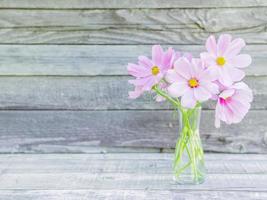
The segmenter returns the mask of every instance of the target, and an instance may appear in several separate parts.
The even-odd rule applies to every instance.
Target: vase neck
[[[198,108],[183,110],[184,111],[179,111],[179,124],[180,132],[185,128],[189,128],[194,131],[198,130],[199,129],[201,114],[201,107],[196,107]]]

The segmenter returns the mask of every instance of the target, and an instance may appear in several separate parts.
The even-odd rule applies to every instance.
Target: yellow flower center
[[[153,66],[151,70],[151,72],[155,77],[160,71],[160,70],[158,66]]]
[[[225,64],[226,60],[225,61],[224,57],[218,57],[216,60],[216,62],[219,66],[223,66]]]
[[[199,83],[197,79],[193,78],[192,78],[188,81],[188,85],[192,88],[195,88],[199,86]]]

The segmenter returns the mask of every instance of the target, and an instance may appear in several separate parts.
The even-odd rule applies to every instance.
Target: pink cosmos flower
[[[228,34],[224,34],[219,37],[217,44],[215,37],[211,36],[207,39],[206,44],[206,48],[208,52],[201,53],[200,56],[202,60],[206,63],[208,67],[211,67],[218,72],[219,76],[218,80],[223,84],[229,86],[234,82],[239,81],[246,75],[240,68],[245,68],[251,64],[251,59],[250,55],[246,54],[239,54],[242,48],[245,47],[245,43],[243,39],[237,38],[232,41],[232,36]]]
[[[183,53],[177,51],[175,54],[174,54],[172,63],[173,63],[180,58],[183,57],[187,58],[190,62],[191,61],[193,57],[192,58],[192,54],[188,53],[187,52]],[[158,86],[162,91],[167,92],[167,88],[169,85],[165,82],[160,82],[158,85]],[[156,102],[162,102],[166,100],[165,98],[159,95],[156,95],[155,98]],[[175,67],[173,66],[173,64],[171,68]]]
[[[166,76],[166,80],[171,84],[167,89],[169,94],[173,97],[181,97],[181,103],[183,107],[190,108],[194,108],[197,101],[202,102],[207,100],[211,98],[214,94],[218,93],[218,86],[213,82],[219,77],[215,74],[209,68],[207,69],[205,68],[203,62],[199,59],[193,59],[190,61],[184,57],[177,60],[174,64],[174,69],[168,70]]]
[[[252,102],[253,97],[251,89],[243,82],[238,82],[240,83],[236,83],[231,86],[224,89],[218,96],[216,108],[215,113],[215,125],[217,128],[220,127],[220,120],[225,122],[228,124],[235,123],[239,123],[244,117],[250,108],[250,102]]]
[[[182,57],[184,57],[188,60],[191,61],[193,58],[192,54],[188,52],[184,52],[184,53],[177,51],[176,50],[176,54],[175,52],[173,59],[173,63],[172,61],[173,64],[172,69],[174,66],[175,61],[176,61]]]
[[[129,80],[129,83],[133,84],[135,86],[135,90],[130,92],[129,93],[129,98],[136,98],[140,96],[144,91],[148,91],[152,89],[152,87],[160,82],[164,76],[167,71],[167,70],[171,68],[173,64],[175,52],[172,48],[169,48],[165,53],[162,49],[160,45],[154,45],[152,48],[152,60],[144,56],[139,56],[138,60],[139,58],[138,64],[135,64],[129,63],[127,69],[128,69],[128,73],[137,78],[134,80]]]

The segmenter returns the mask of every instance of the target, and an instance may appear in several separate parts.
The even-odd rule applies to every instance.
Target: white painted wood
[[[140,30],[145,29],[156,32],[160,29],[179,30],[179,31],[184,30],[191,31],[191,34],[202,31],[211,32],[221,32],[230,31],[239,32],[244,29],[249,30],[255,28],[255,27],[263,29],[267,20],[266,7],[255,7],[251,8],[230,8],[221,8],[219,12],[217,8],[211,9],[133,9],[122,9],[116,10],[112,9],[104,10],[95,9],[85,10],[29,10],[21,9],[17,10],[9,9],[2,9],[0,13],[0,28],[37,28],[39,32],[44,29],[53,30],[53,28],[56,30],[82,30],[94,31],[99,30],[99,35],[101,30],[118,29],[127,29],[131,30],[138,29]]]
[[[1,91],[0,89],[0,109],[10,109],[23,110],[27,109],[50,110],[56,110],[60,109],[67,110],[91,110],[138,109],[173,109],[171,105],[165,102],[157,103],[153,100],[153,95],[148,94],[136,100],[132,100],[128,98],[128,91],[133,90],[133,86],[127,83],[131,78],[127,76],[114,76],[110,77],[105,76],[95,77],[72,77],[36,76],[30,77],[4,76],[0,78]],[[254,97],[254,101],[252,104],[252,109],[267,109],[267,78],[258,76],[260,77],[249,77],[244,80],[253,89]],[[211,101],[204,104],[204,108],[212,109],[216,108]]]
[[[159,199],[163,198],[172,199],[180,198],[185,199],[205,199],[209,198],[224,199],[265,199],[267,194],[266,187],[266,167],[267,157],[264,155],[257,155],[249,154],[245,155],[231,154],[206,154],[206,163],[209,175],[205,183],[197,186],[183,185],[175,185],[172,180],[171,167],[170,169],[172,154],[139,154],[133,153],[127,154],[41,154],[37,155],[17,154],[13,155],[7,154],[0,155],[0,172],[1,176],[0,185],[0,198],[5,200],[48,199],[73,199],[125,199]]]
[[[31,199],[46,200],[89,200],[87,199],[101,200],[105,199],[112,200],[124,200],[128,199],[139,200],[173,199],[185,199],[196,200],[219,199],[235,200],[239,199],[254,200],[265,200],[267,197],[267,192],[238,191],[206,191],[176,190],[178,189],[172,190],[86,190],[82,190],[4,190],[0,191],[0,198],[7,200],[27,200]]]
[[[227,7],[231,8],[236,7],[246,7],[267,6],[266,1],[262,0],[245,0],[241,1],[237,0],[204,0],[206,1],[198,0],[190,0],[186,1],[182,0],[170,0],[166,1],[160,0],[108,0],[59,0],[55,1],[51,0],[11,0],[13,1],[5,0],[1,0],[0,7],[3,8],[39,8],[62,9],[91,9],[96,8],[100,9],[121,8],[202,8],[209,7],[207,8],[214,7]]]
[[[254,7],[250,8],[221,8],[218,13],[218,8],[210,9],[144,9],[94,10],[95,9],[87,10],[37,10],[21,9],[15,10],[5,9],[1,9],[0,16],[0,43],[3,44],[153,44],[157,43],[174,44],[203,44],[207,37],[212,33],[229,32],[236,36],[243,37],[249,44],[266,44],[265,23],[267,19],[266,12],[266,7]]]
[[[253,171],[244,172],[248,166],[253,168],[253,164],[249,158],[255,159],[253,155],[245,155],[246,159],[242,158],[242,155],[236,156],[236,160],[232,160],[230,165],[222,169],[219,164],[212,165],[216,162],[224,162],[224,155],[219,155],[217,160],[208,159],[209,154],[206,154],[208,170],[216,170],[220,173],[210,173],[205,183],[197,186],[183,185],[173,184],[171,170],[169,166],[171,159],[160,159],[163,157],[171,158],[171,154],[154,154],[154,159],[142,160],[145,162],[151,162],[151,166],[144,167],[141,160],[138,159],[138,154],[127,154],[127,159],[119,158],[121,154],[116,154],[117,160],[109,160],[109,156],[95,154],[91,155],[62,155],[52,155],[1,155],[0,159],[3,164],[1,164],[0,195],[2,190],[32,190],[103,190],[122,190],[161,191],[183,191],[185,190],[197,192],[206,191],[232,191],[233,193],[237,191],[252,192],[266,192],[266,184],[267,176],[266,171],[263,171],[259,163],[255,162]],[[139,162],[140,166],[136,165],[135,171],[125,171],[125,169],[131,169],[133,164]],[[101,169],[111,167],[116,167],[112,173]],[[125,165],[120,164],[126,161],[129,162]],[[140,157],[147,156],[152,154],[140,155]],[[99,169],[96,173],[92,168]],[[267,159],[261,156],[265,163]],[[213,158],[218,156],[214,153]],[[164,163],[166,167],[160,165]],[[231,174],[227,173],[231,170]]]
[[[24,173],[28,171],[32,173],[46,173],[53,168],[53,173],[130,173],[138,173],[140,172],[148,174],[168,174],[171,172],[172,166],[173,153],[164,154],[152,153],[130,153],[130,155],[126,153],[120,154],[105,153],[107,154],[46,154],[30,154],[20,155],[22,154],[8,155],[10,154],[0,156],[0,171],[4,171],[4,173]],[[267,160],[266,155],[244,155],[228,156],[228,154],[207,154],[206,159],[205,157],[208,174],[241,174],[266,174],[267,172]],[[38,163],[38,167],[36,167],[36,163]]]
[[[76,173],[48,173],[34,174],[30,173],[22,174],[12,174],[4,173],[0,181],[1,185],[1,190],[56,190],[77,190],[75,189],[92,190],[102,189],[113,190],[117,189],[126,190],[128,189],[133,190],[178,190],[192,190],[200,192],[204,190],[235,191],[243,191],[266,192],[266,182],[267,176],[260,174],[249,175],[245,174],[241,175],[236,174],[232,175],[209,175],[206,180],[206,182],[201,185],[196,186],[192,185],[177,185],[173,183],[172,176],[171,174],[147,174],[135,173],[131,174],[119,173],[90,174]]]
[[[174,147],[178,134],[178,119],[174,117],[172,111],[124,111],[119,111],[0,111],[0,152],[5,153],[13,152],[34,153],[51,153],[60,152],[68,153],[72,152],[75,153],[90,152],[90,146],[129,147],[146,147],[169,148]],[[236,125],[222,125],[221,130],[214,127],[214,111],[203,111],[201,127],[200,132],[205,151],[240,153],[266,153],[266,135],[267,131],[265,126],[266,112],[262,110],[260,111],[250,111],[243,121]]]
[[[213,9],[173,9],[144,9],[94,10],[95,9],[87,10],[37,10],[21,9],[15,10],[5,9],[1,9],[0,16],[0,43],[3,44],[153,44],[157,43],[178,44],[203,44],[210,33],[215,33],[228,32],[244,38],[248,43],[255,44],[266,44],[265,23],[267,19],[266,12],[266,7],[255,7],[249,8],[221,8],[218,13],[217,6]]]
[[[126,65],[130,62],[137,62],[137,57],[140,55],[145,55],[151,58],[151,45],[0,45],[0,75],[18,75],[22,76],[35,75],[82,76],[109,75],[127,75]],[[251,66],[245,69],[248,76],[260,76],[267,75],[267,69],[265,65],[267,62],[266,54],[267,54],[267,45],[248,45],[243,52],[251,54],[253,61]],[[199,53],[205,50],[204,45],[171,45],[176,51],[187,52],[192,52],[194,56],[199,57]],[[167,49],[168,45],[163,47]]]
[[[125,26],[122,25],[117,28],[109,28],[90,30],[85,30],[80,28],[72,27],[63,28],[59,27],[39,28],[8,28],[0,30],[0,44],[49,44],[74,44],[79,45],[86,44],[90,45],[95,44],[133,44],[137,45],[144,44],[193,44],[204,44],[209,35],[211,30],[195,29],[190,28],[184,29],[174,28],[162,26],[139,27]],[[264,25],[259,27],[252,27],[240,30],[225,29],[224,32],[230,33],[235,37],[241,37],[245,39],[248,44],[258,44],[256,45],[266,44],[267,38]],[[214,34],[218,35],[219,33]]]
[[[136,152],[124,152],[126,153],[120,152],[116,153],[115,151],[111,152],[102,152],[101,154],[102,147],[96,147],[99,151],[84,154],[84,153],[67,153],[61,154],[63,153],[43,154],[0,154],[0,162],[4,163],[10,159],[13,162],[17,161],[21,163],[24,159],[30,162],[36,161],[37,159],[41,160],[50,161],[54,161],[51,163],[57,164],[57,162],[53,162],[60,156],[60,162],[68,163],[73,160],[79,164],[78,160],[82,162],[84,161],[93,160],[98,161],[102,160],[117,161],[123,160],[124,161],[131,160],[135,160],[132,162],[137,162],[137,160],[147,161],[147,162],[156,160],[159,161],[170,160],[173,158],[174,148],[172,152],[165,153],[157,152],[142,152],[144,153]],[[204,160],[211,162],[220,161],[229,163],[230,162],[236,162],[245,163],[249,165],[250,164],[245,161],[250,160],[252,164],[259,161],[266,162],[267,158],[266,154],[252,154],[254,153],[246,154],[240,154],[218,153],[213,153],[207,152]]]

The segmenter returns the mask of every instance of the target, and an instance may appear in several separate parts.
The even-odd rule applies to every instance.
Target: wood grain
[[[110,160],[100,155],[98,159],[93,167],[99,168],[99,172],[90,171],[92,161],[90,155],[65,155],[61,159],[61,155],[38,155],[32,156],[30,155],[0,156],[2,163],[4,160],[5,168],[1,171],[0,190],[34,190],[96,190],[119,190],[166,191],[184,191],[184,190],[197,192],[206,191],[222,191],[234,192],[238,191],[251,192],[266,192],[266,186],[267,174],[258,166],[254,165],[255,173],[241,173],[237,172],[227,173],[237,164],[236,168],[240,169],[239,165],[244,166],[244,170],[250,163],[251,159],[242,159],[235,163],[233,162],[229,169],[223,168],[219,165],[212,165],[212,161],[208,159],[209,154],[206,155],[207,159],[207,167],[215,171],[219,171],[219,173],[211,173],[204,184],[196,186],[182,185],[177,186],[172,180],[172,172],[169,166],[171,160],[167,159],[161,160],[162,155],[156,154],[160,156],[158,162],[156,156],[153,160],[148,160],[153,164],[158,163],[158,167],[154,166],[155,172],[153,169],[153,165],[151,165],[151,172],[147,173],[148,168],[141,165],[137,167],[135,171],[124,171],[125,168],[132,168],[129,166],[139,160],[137,155],[126,154],[128,157],[126,166],[122,166],[122,172],[119,168],[114,172],[102,171],[104,165],[108,167]],[[114,161],[113,165],[117,165],[125,160],[122,158]],[[69,168],[72,162],[76,170]],[[224,156],[219,156],[222,163],[224,160]],[[77,170],[77,165],[81,167],[81,171]],[[252,157],[255,155],[246,156],[246,158]],[[160,167],[162,163],[166,167]],[[64,162],[67,158],[68,162]],[[167,154],[168,158],[171,155]],[[262,157],[265,162],[266,159]],[[93,157],[97,157],[95,154]]]
[[[115,28],[114,27],[101,29],[89,30],[72,27],[63,28],[59,27],[51,28],[9,28],[0,30],[0,44],[80,44],[78,45],[85,44],[173,44],[203,44],[210,34],[208,31],[201,29],[188,29],[184,28],[180,29],[160,26],[145,28],[139,26],[135,27],[125,25]],[[266,44],[267,38],[265,27],[253,27],[253,28],[238,30],[224,30],[223,32],[231,33],[235,37],[241,37],[245,39],[248,44]],[[220,34],[218,33],[214,35]]]
[[[132,109],[172,109],[171,105],[165,102],[157,103],[153,100],[153,95],[148,94],[141,98],[136,100],[128,99],[128,91],[133,89],[131,85],[126,82],[131,78],[124,76],[120,76],[80,77],[48,77],[44,76],[38,77],[11,77],[3,76],[0,80],[1,89],[0,92],[0,109],[10,109],[23,110],[27,109],[50,110],[56,110],[60,109],[69,110],[97,110]],[[254,101],[252,104],[252,109],[267,109],[266,100],[267,102],[267,81],[266,77],[249,77],[244,80],[253,89],[254,95]],[[210,101],[204,105],[204,109],[214,109],[214,103]]]
[[[267,8],[263,7],[257,7],[253,8],[235,8],[227,9],[221,8],[219,12],[217,8],[213,9],[133,9],[120,9],[116,10],[112,9],[106,10],[97,9],[89,10],[26,10],[24,9],[20,10],[2,9],[0,13],[0,28],[40,28],[41,30],[47,28],[53,28],[57,27],[63,30],[73,29],[78,30],[103,30],[124,28],[133,29],[145,29],[153,31],[153,30],[166,29],[170,30],[173,29],[184,29],[193,32],[197,32],[205,30],[207,32],[214,32],[242,30],[246,29],[248,31],[256,27],[264,29],[267,20],[267,16],[266,12]]]
[[[87,153],[89,146],[146,147],[168,148],[173,147],[178,136],[178,121],[173,115],[173,111],[71,111],[0,111],[0,152],[5,153],[13,152],[14,153],[53,153],[58,152],[71,153]],[[240,153],[267,153],[266,148],[266,111],[260,111],[250,111],[243,121],[239,124],[230,126],[222,125],[222,129],[215,129],[214,124],[214,111],[203,111],[200,134],[206,151]]]
[[[129,153],[124,153],[90,154],[23,154],[16,154],[12,155],[8,154],[0,156],[0,171],[4,171],[4,173],[25,173],[25,171],[29,171],[32,173],[46,173],[48,170],[53,169],[53,173],[89,173],[93,174],[98,173],[136,173],[140,172],[148,174],[167,174],[171,172],[172,168],[173,153],[164,154],[152,153],[137,153],[131,152],[129,157]],[[240,174],[241,177],[244,174],[267,174],[267,160],[265,155],[249,154],[247,157],[246,155],[234,154],[237,156],[228,156],[228,154],[207,154],[205,159],[208,174]],[[36,163],[38,163],[38,167],[36,167]]]
[[[23,0],[25,1],[15,0],[10,1],[8,0],[2,0],[0,4],[0,8],[23,8],[30,9],[28,8],[59,9],[92,9],[99,8],[103,9],[120,8],[195,8],[230,7],[228,8],[237,7],[256,7],[267,6],[266,1],[262,0],[247,0],[243,1],[235,0],[207,0],[203,1],[199,0],[192,0],[188,1],[180,0],[170,0],[166,1],[158,0],[123,0],[125,1],[117,0],[107,0],[109,1],[103,0],[59,0],[55,1],[51,0]]]
[[[171,178],[171,162],[173,154],[152,153],[146,154],[135,153],[125,154],[120,154],[50,154],[34,155],[20,154],[12,155],[4,154],[0,155],[0,170],[1,174],[0,199],[11,200],[42,199],[60,200],[73,199],[73,200],[102,199],[120,200],[127,199],[144,199],[148,200],[161,199],[226,199],[257,199],[262,200],[267,198],[266,187],[263,186],[266,181],[266,156],[262,155],[249,154],[245,155],[213,154],[206,154],[206,161],[207,169],[210,174],[204,184],[199,186],[181,185],[175,185]]]
[[[153,44],[157,43],[174,44],[203,44],[207,37],[212,33],[230,32],[235,36],[243,37],[248,43],[255,44],[266,44],[266,34],[265,27],[267,19],[266,11],[266,7],[254,7],[250,8],[221,8],[219,13],[217,8],[211,9],[130,9],[117,9],[105,10],[100,9],[84,10],[32,10],[18,9],[20,10],[1,9],[0,16],[0,43],[3,44]]]
[[[36,75],[79,76],[114,75],[127,75],[126,65],[130,62],[136,63],[138,55],[144,55],[151,57],[151,45],[0,45],[0,75],[2,76],[6,75],[9,76],[18,75],[22,76]],[[252,65],[245,69],[248,76],[262,76],[267,75],[267,69],[265,65],[267,62],[266,54],[267,54],[267,45],[249,45],[241,52],[251,54],[253,61]],[[205,51],[204,45],[171,45],[175,50],[183,52],[191,52],[194,56],[198,57],[200,52]],[[168,46],[164,46],[165,50]]]
[[[0,198],[7,200],[26,200],[30,199],[47,200],[47,199],[52,200],[86,200],[90,199],[99,200],[105,199],[114,200],[122,200],[129,199],[144,200],[167,199],[184,199],[197,200],[218,199],[237,200],[235,199],[260,200],[265,200],[267,197],[267,193],[261,191],[257,192],[249,191],[196,191],[183,190],[183,191],[177,189],[173,190],[133,190],[125,189],[121,190],[117,189],[111,190],[110,189],[106,190],[95,190],[84,189],[80,190],[0,190]]]
[[[244,38],[249,45],[244,52],[250,52],[254,61],[252,67],[245,70],[249,76],[246,80],[253,90],[255,99],[252,105],[252,110],[241,124],[227,127],[217,130],[213,128],[214,114],[210,111],[204,111],[202,130],[205,150],[219,152],[231,152],[266,153],[266,120],[267,99],[266,41],[267,3],[262,0],[253,1],[223,0],[205,1],[195,0],[185,1],[139,0],[135,1],[131,0],[120,1],[116,0],[81,0],[67,1],[38,0],[12,1],[2,0],[0,4],[0,122],[0,153],[38,153],[71,152],[78,153],[99,152],[98,146],[104,146],[101,151],[115,151],[114,145],[121,152],[136,152],[145,151],[158,152],[160,148],[172,148],[177,137],[177,120],[172,119],[169,104],[155,104],[149,95],[134,101],[127,100],[127,94],[129,87],[125,69],[127,62],[134,62],[139,54],[149,55],[151,47],[145,44],[170,44],[184,51],[192,50],[194,55],[199,54],[207,37],[212,33],[216,35],[227,32]],[[215,105],[207,103],[203,109],[213,109]],[[85,182],[89,183],[93,177],[87,176]],[[251,182],[248,175],[243,181]],[[11,179],[17,181],[15,175]],[[142,147],[141,150],[134,147]]]
[[[96,153],[86,154],[76,154],[72,153],[66,154],[57,153],[51,154],[2,154],[0,155],[2,162],[1,164],[5,163],[4,168],[6,165],[9,158],[12,162],[19,161],[27,158],[26,161],[31,162],[38,160],[36,159],[50,161],[60,157],[61,162],[65,162],[67,163],[72,161],[70,160],[77,161],[88,161],[88,159],[97,161],[102,160],[114,160],[118,161],[123,160],[123,161],[130,160],[135,160],[132,162],[136,162],[138,160],[147,160],[147,161],[151,160],[155,160],[159,161],[164,160],[171,160],[173,157],[173,152],[166,153],[158,152],[144,152],[140,154],[139,152],[129,152],[125,153],[121,152],[116,153],[114,152],[107,152],[103,153],[97,152]],[[233,162],[237,162],[246,163],[246,165],[250,165],[246,161],[250,159],[251,163],[261,161],[266,162],[266,154],[239,154],[217,153],[213,153],[207,152],[205,159],[211,162],[220,160],[226,162],[226,164]],[[254,166],[259,170],[262,167]],[[100,149],[103,147],[96,147]],[[55,161],[54,164],[58,164]],[[238,169],[242,171],[244,169]],[[228,169],[223,169],[226,170]]]

